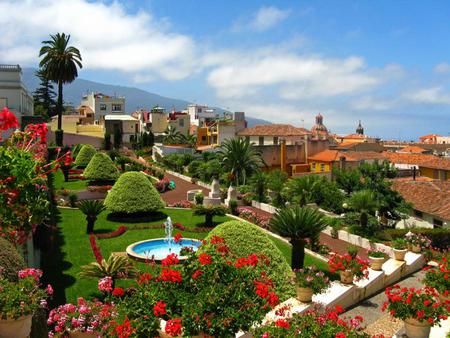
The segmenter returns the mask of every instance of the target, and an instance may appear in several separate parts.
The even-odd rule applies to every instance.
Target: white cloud
[[[450,64],[447,63],[447,62],[443,62],[436,65],[433,70],[436,73],[449,73],[450,71]]]
[[[290,10],[283,10],[273,6],[267,7],[261,7],[253,16],[250,22],[243,18],[238,19],[234,24],[232,28],[233,31],[238,31],[251,30],[259,32],[265,31],[275,26],[279,23],[286,19],[290,15]]]
[[[360,111],[379,111],[388,110],[394,107],[398,103],[394,100],[390,100],[382,98],[371,96],[363,96],[350,102],[349,106],[353,109]]]
[[[407,93],[403,95],[405,99],[409,100],[416,103],[443,105],[450,105],[450,92],[444,92],[443,87],[431,87],[417,90],[413,92]]]
[[[134,14],[128,14],[122,5],[116,2],[109,4],[84,0],[37,0],[21,1],[7,0],[0,2],[0,13],[9,13],[2,17],[2,23],[0,27],[0,61],[36,65],[41,41],[47,39],[49,34],[60,32],[71,34],[71,44],[79,48],[83,58],[83,64],[86,68],[95,69],[118,70],[128,72],[135,72],[145,71],[147,76],[154,74],[165,79],[174,80],[183,78],[190,74],[194,68],[194,64],[191,50],[195,50],[194,43],[190,37],[172,32],[167,29],[168,25],[163,19],[158,22],[150,13],[141,11]]]

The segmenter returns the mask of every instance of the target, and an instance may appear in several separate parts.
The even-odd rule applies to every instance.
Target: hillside
[[[176,110],[183,110],[191,102],[162,96],[139,89],[138,88],[114,85],[100,83],[79,78],[77,78],[73,83],[69,84],[64,87],[64,100],[71,103],[77,107],[81,99],[82,95],[92,91],[112,95],[118,95],[126,97],[126,109],[128,113],[143,107],[148,108],[157,105],[166,108],[169,112],[174,106]],[[38,79],[34,75],[35,69],[31,68],[23,68],[23,81],[30,91],[33,92],[39,83]],[[246,118],[249,127],[258,124],[270,124],[271,122],[264,120],[250,117],[246,114]]]

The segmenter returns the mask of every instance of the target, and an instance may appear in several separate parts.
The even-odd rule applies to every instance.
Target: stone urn
[[[408,249],[395,249],[394,247],[393,251],[395,260],[402,261],[406,260],[405,259],[405,257],[407,250]]]
[[[69,335],[70,338],[96,338],[101,335],[94,333],[82,332],[76,331],[72,331],[74,332],[70,332]]]
[[[312,300],[313,290],[310,288],[298,287],[296,291],[297,293],[297,299],[302,302],[307,303],[311,302]]]
[[[340,279],[341,283],[346,284],[353,284],[353,280],[354,276],[351,270],[343,270],[345,271],[340,271]]]
[[[414,253],[420,253],[421,251],[421,246],[419,245],[411,245],[411,251]]]
[[[404,321],[406,334],[408,338],[428,338],[430,333],[431,327],[431,325],[427,322],[421,322],[413,318],[409,318]]]
[[[23,316],[17,319],[0,320],[0,338],[24,338],[29,336],[31,331],[32,319],[32,314],[27,316]]]
[[[385,261],[385,258],[383,257],[371,257],[369,256],[370,267],[374,270],[378,271],[382,270],[382,266]]]

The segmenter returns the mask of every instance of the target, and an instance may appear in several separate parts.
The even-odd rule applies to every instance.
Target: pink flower
[[[38,269],[30,268],[26,268],[28,269],[21,270],[18,272],[18,276],[21,280],[30,276],[34,278],[37,283],[42,275],[42,271]]]
[[[112,291],[112,278],[108,276],[99,280],[98,285],[98,289],[102,292],[106,292],[108,293]]]
[[[48,284],[45,290],[45,291],[49,296],[53,295],[54,291],[51,285],[49,284]]]

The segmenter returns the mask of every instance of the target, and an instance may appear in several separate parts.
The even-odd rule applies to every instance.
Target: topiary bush
[[[148,179],[145,174],[138,172],[126,172],[120,176],[120,177],[107,195],[104,204],[109,212],[123,214],[131,214],[153,212],[164,207],[164,203],[161,199],[159,194]]]
[[[103,153],[98,153],[94,155],[84,171],[84,177],[90,181],[115,181],[120,175],[118,170],[109,156]]]
[[[89,163],[92,158],[96,153],[96,149],[91,145],[87,144],[83,146],[76,157],[75,162],[76,166],[81,167],[86,167]]]
[[[18,278],[18,271],[19,271],[27,267],[23,258],[15,248],[12,244],[3,238],[0,238],[0,270],[3,270],[2,275],[7,279],[11,281],[16,281]]]
[[[273,282],[277,293],[282,301],[296,295],[294,279],[294,275],[288,263],[281,252],[262,229],[257,226],[250,223],[238,221],[229,221],[216,226],[208,235],[205,240],[210,240],[215,235],[224,238],[231,252],[237,256],[242,257],[247,256],[252,253],[265,255],[270,261],[268,270],[269,276]]]

